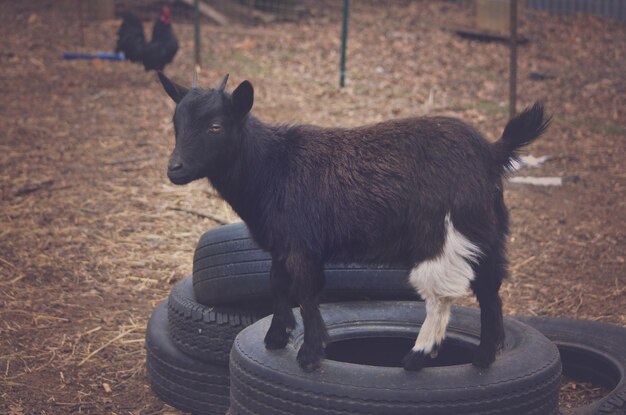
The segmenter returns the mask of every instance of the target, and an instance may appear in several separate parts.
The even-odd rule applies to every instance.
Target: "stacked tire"
[[[243,223],[219,227],[207,232],[201,238],[194,253],[193,276],[185,278],[174,286],[168,298],[156,308],[149,322],[146,338],[148,378],[154,392],[164,401],[179,409],[196,414],[223,414],[229,409],[229,355],[236,336],[246,327],[271,314],[271,296],[269,285],[270,256],[256,246]],[[406,281],[407,270],[399,267],[362,266],[357,264],[329,264],[325,269],[327,283],[321,301],[391,300],[420,300]]]
[[[286,348],[282,350],[265,350],[263,339],[271,318],[269,282],[270,256],[257,247],[242,223],[217,228],[204,234],[196,247],[193,276],[176,283],[167,299],[156,308],[149,322],[146,338],[148,379],[155,394],[178,409],[195,414],[303,414],[557,414],[562,359],[564,372],[572,377],[596,382],[612,390],[611,394],[571,414],[626,414],[625,372],[626,364],[626,329],[611,325],[571,320],[522,317],[504,320],[507,339],[503,351],[490,369],[478,369],[471,365],[472,350],[478,345],[480,331],[478,310],[455,307],[444,346],[432,366],[415,373],[404,372],[399,361],[411,346],[425,317],[424,307],[406,281],[408,270],[400,267],[375,267],[356,264],[329,264],[325,270],[327,282],[321,309],[330,337],[322,367],[310,375],[302,372],[296,362],[295,355],[304,338],[300,319]],[[580,327],[587,335],[580,336]]]

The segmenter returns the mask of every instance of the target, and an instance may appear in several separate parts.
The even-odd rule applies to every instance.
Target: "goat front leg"
[[[403,359],[403,365],[406,370],[415,371],[421,369],[425,364],[428,358],[435,358],[444,339],[450,316],[451,304],[451,298],[433,297],[425,298],[426,312],[426,318],[420,330],[414,346]]]
[[[321,360],[324,356],[324,345],[328,338],[327,331],[319,310],[319,296],[325,282],[322,262],[307,255],[297,254],[290,254],[286,261],[286,269],[293,279],[292,291],[299,304],[304,327],[304,341],[297,355],[297,360],[301,368],[305,371],[310,372],[320,367]]]
[[[291,277],[285,267],[284,261],[273,259],[270,274],[270,280],[273,297],[273,314],[272,321],[264,340],[267,349],[281,349],[285,347],[289,339],[290,332],[295,328],[295,320],[290,302]]]

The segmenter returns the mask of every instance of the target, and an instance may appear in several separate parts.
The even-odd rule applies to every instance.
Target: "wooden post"
[[[210,6],[204,2],[199,3],[197,0],[177,0],[183,3],[193,7],[199,11],[203,15],[207,17],[212,20],[218,24],[223,26],[229,23],[227,18],[223,14],[218,12],[215,8]]]
[[[78,4],[76,6],[77,11],[78,9],[79,16],[80,38],[80,44],[83,48],[85,45],[85,37],[84,28],[85,20],[83,3],[79,0],[78,0]]]
[[[516,112],[516,86],[517,64],[517,0],[511,0],[510,9],[510,71],[509,94],[509,113],[511,118],[515,116]]]

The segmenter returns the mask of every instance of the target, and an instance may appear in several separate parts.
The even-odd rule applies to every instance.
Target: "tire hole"
[[[610,389],[614,389],[621,379],[619,370],[614,363],[605,357],[592,351],[577,347],[557,344],[563,367],[563,374],[571,378],[595,384]]]
[[[326,359],[348,363],[373,366],[388,367],[402,367],[401,361],[405,354],[414,346],[415,338],[390,337],[371,337],[351,338],[332,341],[326,347]],[[429,360],[427,367],[434,367],[451,366],[472,363],[474,345],[455,339],[446,339],[441,347],[437,358]]]
[[[578,347],[567,345],[557,344],[561,358],[563,369],[560,392],[560,407],[566,409],[576,408],[590,404],[606,396],[617,386],[621,379],[619,369],[607,358],[595,352]]]

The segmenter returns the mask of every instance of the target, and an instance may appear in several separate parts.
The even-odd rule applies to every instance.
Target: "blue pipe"
[[[65,53],[62,55],[63,59],[69,60],[84,59],[100,59],[118,61],[124,61],[125,57],[123,53],[118,53],[99,52],[95,53]]]

